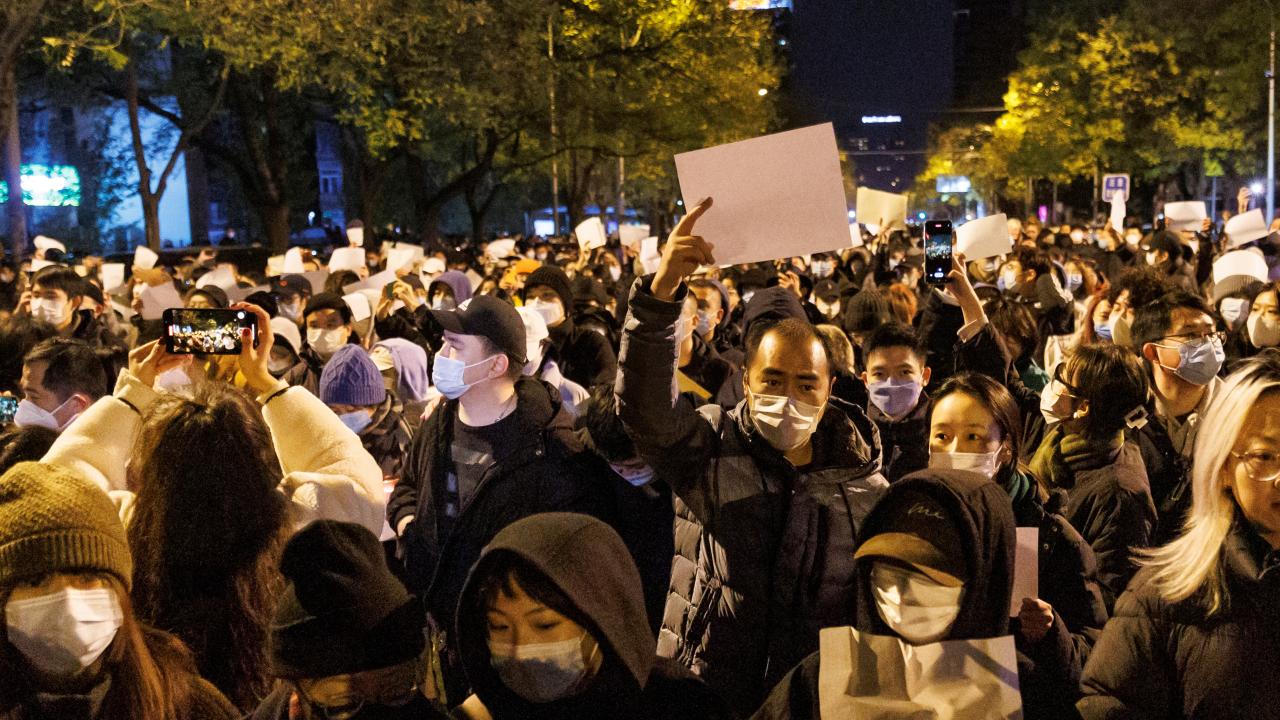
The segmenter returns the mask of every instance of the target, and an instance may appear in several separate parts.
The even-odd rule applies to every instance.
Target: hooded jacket
[[[617,718],[621,720],[730,717],[720,701],[699,681],[678,665],[656,658],[644,606],[639,574],[619,536],[606,524],[588,516],[570,513],[544,513],[519,520],[494,537],[472,570],[459,598],[456,633],[466,671],[475,693],[495,720],[532,720],[546,718]],[[528,703],[506,687],[491,666],[484,598],[479,594],[497,559],[514,556],[546,577],[572,606],[568,616],[590,634],[604,654],[600,669],[583,692],[569,698],[542,704]]]
[[[450,703],[462,701],[465,685],[456,651],[449,637],[457,598],[469,570],[486,544],[503,528],[521,518],[541,512],[572,511],[606,515],[608,487],[573,428],[573,417],[563,408],[559,392],[547,384],[525,376],[516,382],[517,404],[514,414],[521,441],[505,456],[495,457],[468,502],[462,506],[447,531],[440,529],[447,523],[444,502],[457,400],[442,402],[424,423],[407,452],[402,476],[388,500],[388,520],[395,529],[408,515],[416,518],[406,529],[401,540],[409,589],[425,601],[432,625],[442,632],[444,675]]]
[[[613,384],[617,371],[617,358],[613,347],[603,334],[575,324],[575,298],[569,281],[563,270],[555,266],[543,266],[528,276],[522,299],[531,287],[544,286],[551,288],[557,295],[564,311],[564,319],[557,326],[548,328],[551,345],[548,356],[556,361],[565,377],[589,390],[595,386]]]
[[[803,320],[808,319],[804,309],[798,298],[792,290],[778,286],[757,290],[744,308],[741,335],[744,343],[753,323],[759,321],[775,321],[791,318]],[[734,371],[721,385],[719,391],[715,396],[715,401],[727,410],[736,406],[744,399],[742,384],[743,367],[734,367]]]
[[[470,299],[473,293],[470,279],[463,273],[455,270],[451,270],[443,273],[433,280],[428,289],[428,299],[438,283],[446,285],[453,292],[455,303],[460,304]]]
[[[995,638],[1009,634],[1008,604],[1004,601],[1011,596],[1016,542],[1015,520],[1009,497],[1000,486],[977,474],[955,470],[925,470],[910,475],[895,483],[866,519],[859,534],[859,544],[882,532],[896,508],[893,498],[904,493],[925,494],[937,501],[948,513],[959,533],[968,572],[958,614],[946,638],[950,640]],[[759,711],[753,716],[754,720],[803,720],[820,718],[818,683],[821,655],[815,651],[778,684]],[[861,558],[856,563],[855,585],[849,598],[856,608],[854,626],[860,632],[892,637],[896,635],[880,617],[871,593],[871,575],[876,558]]]
[[[641,456],[670,485],[676,497],[675,554],[664,620],[658,641],[659,656],[677,659],[722,695],[739,715],[749,714],[787,669],[817,648],[820,628],[851,623],[854,539],[864,517],[888,485],[880,472],[880,446],[876,429],[861,409],[831,398],[813,437],[814,461],[801,472],[757,433],[745,400],[727,412],[715,404],[696,409],[675,389],[677,326],[686,289],[682,286],[673,302],[658,300],[649,290],[645,279],[640,280],[633,295],[622,345],[621,371],[617,387],[620,415]]]

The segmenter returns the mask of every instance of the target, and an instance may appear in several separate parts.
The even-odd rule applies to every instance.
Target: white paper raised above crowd
[[[619,226],[618,231],[620,243],[625,247],[634,247],[642,241],[646,237],[650,236],[650,224],[629,224]]]
[[[153,269],[159,259],[159,255],[144,245],[140,245],[135,248],[133,264],[134,268],[149,269]]]
[[[675,161],[685,209],[710,196],[715,204],[698,222],[697,233],[714,246],[715,260],[722,266],[771,260],[850,246],[847,205],[840,162],[832,124],[828,123],[675,155]]]
[[[886,229],[902,229],[906,228],[907,198],[906,194],[891,193],[864,187],[858,187],[855,198],[855,207],[857,216],[863,223],[876,228],[877,232]],[[882,221],[886,228],[880,226]]]
[[[1006,214],[996,214],[972,220],[956,228],[955,252],[964,255],[966,260],[980,260],[1010,253],[1012,249],[1012,240],[1008,234],[1008,223]]]
[[[1228,237],[1230,247],[1234,248],[1246,243],[1267,237],[1269,231],[1261,209],[1257,208],[1231,217],[1226,223],[1224,232]]]
[[[581,250],[588,251],[607,245],[607,237],[602,221],[597,217],[592,217],[585,220],[574,228],[574,234]]]
[[[1167,229],[1177,231],[1200,231],[1204,220],[1208,217],[1206,205],[1203,201],[1181,201],[1166,203],[1164,207],[1165,220]]]

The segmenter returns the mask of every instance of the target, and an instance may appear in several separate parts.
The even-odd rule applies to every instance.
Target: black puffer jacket
[[[905,417],[895,420],[886,415],[873,403],[868,403],[867,412],[879,431],[883,450],[884,475],[892,483],[909,474],[928,467],[929,423],[931,400],[922,390],[916,407]]]
[[[744,401],[729,412],[711,404],[697,410],[674,390],[676,328],[686,288],[671,302],[658,300],[650,291],[644,278],[633,295],[623,340],[619,383],[620,415],[640,454],[671,486],[676,497],[676,552],[658,653],[676,659],[708,682],[741,715],[749,714],[787,669],[817,648],[819,628],[851,623],[854,539],[862,520],[888,485],[879,471],[881,454],[876,429],[861,409],[831,399],[814,435],[814,460],[802,473],[758,435]]]
[[[393,528],[410,515],[417,517],[404,531],[402,544],[408,587],[425,602],[433,626],[444,639],[444,676],[451,704],[463,700],[465,685],[455,648],[447,636],[452,626],[456,601],[467,574],[483,548],[501,529],[518,519],[541,512],[568,511],[607,515],[608,478],[601,478],[592,457],[574,431],[572,417],[562,408],[559,392],[545,383],[526,377],[515,383],[518,400],[515,416],[520,427],[519,444],[508,455],[494,458],[468,503],[464,505],[447,533],[440,530],[446,518],[440,499],[444,498],[457,401],[443,402],[424,423],[409,449],[401,478],[388,501],[388,519]]]
[[[965,471],[945,470],[926,470],[911,475],[894,484],[885,498],[868,516],[859,535],[859,543],[881,532],[894,505],[892,498],[903,493],[925,493],[937,500],[955,522],[960,535],[969,572],[958,615],[946,638],[952,640],[1001,637],[1010,634],[1007,599],[1011,596],[1016,538],[1015,520],[1008,495],[997,485],[979,475]],[[821,717],[818,686],[822,655],[816,651],[791,671],[774,689],[753,720],[816,720]],[[851,599],[856,604],[856,622],[852,624],[861,632],[890,637],[897,636],[880,617],[870,591],[874,558],[863,558],[856,563],[858,590]]]
[[[643,604],[639,576],[620,537],[603,523],[582,515],[566,513],[547,513],[527,518],[498,534],[486,548],[469,577],[458,601],[457,635],[467,673],[476,695],[494,720],[522,720],[608,718],[623,720],[682,720],[689,718],[719,720],[731,717],[723,704],[704,684],[675,663],[657,659]],[[505,686],[490,663],[485,603],[479,592],[495,562],[511,555],[540,572],[573,606],[564,614],[588,631],[604,653],[600,669],[584,690],[572,697],[541,704],[528,703]]]
[[[1221,547],[1218,564],[1226,580],[1230,601],[1226,608],[1209,617],[1204,593],[1179,602],[1166,601],[1154,586],[1152,569],[1142,569],[1124,594],[1083,672],[1084,697],[1077,706],[1085,720],[1118,718],[1174,720],[1180,718],[1202,720],[1272,720],[1280,715],[1280,684],[1276,680],[1280,659],[1280,551],[1271,549],[1251,528],[1239,520]]]

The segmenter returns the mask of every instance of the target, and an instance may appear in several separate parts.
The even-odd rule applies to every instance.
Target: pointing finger
[[[691,234],[696,223],[703,213],[712,206],[713,202],[712,198],[707,197],[697,203],[694,207],[679,223],[673,232],[674,236],[687,236]]]

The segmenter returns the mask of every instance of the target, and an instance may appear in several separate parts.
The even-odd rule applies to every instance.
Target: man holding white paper
[[[863,410],[831,397],[833,369],[821,337],[808,321],[792,319],[754,323],[747,339],[742,386],[747,398],[727,412],[712,404],[696,409],[685,393],[676,392],[677,345],[691,325],[683,311],[688,292],[686,281],[700,266],[715,264],[714,248],[695,232],[695,224],[713,205],[709,199],[695,206],[671,234],[656,274],[636,281],[624,333],[617,385],[620,416],[640,455],[671,486],[676,497],[676,553],[658,648],[659,655],[676,659],[715,688],[740,716],[752,713],[770,687],[790,667],[817,648],[818,628],[850,623],[854,540],[861,520],[888,485],[879,470],[881,453],[875,429]]]

